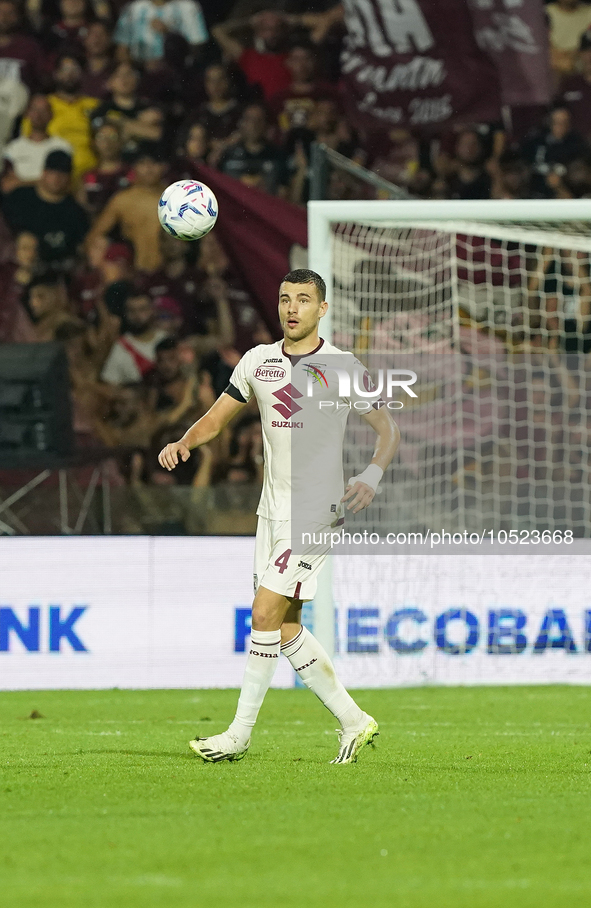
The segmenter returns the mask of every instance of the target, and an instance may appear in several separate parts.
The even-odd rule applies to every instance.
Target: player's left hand
[[[353,510],[354,515],[370,505],[376,493],[373,488],[365,483],[357,481],[353,486],[347,485],[346,492],[341,501],[345,502],[351,499],[347,506],[347,510]]]

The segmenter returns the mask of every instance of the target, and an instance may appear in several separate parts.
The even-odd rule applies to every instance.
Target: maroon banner
[[[346,35],[342,59],[346,95],[353,106],[357,121],[372,129],[381,124],[384,128],[403,127],[418,131],[430,131],[445,125],[495,120],[500,116],[501,96],[499,80],[494,62],[477,46],[468,0],[344,0]]]
[[[469,0],[473,18],[475,35],[478,46],[492,58],[497,67],[501,83],[503,103],[510,106],[547,105],[552,97],[552,81],[549,61],[547,28],[543,0],[486,0]]]
[[[251,294],[269,328],[275,333],[278,328],[278,291],[281,280],[291,268],[290,256],[295,246],[307,247],[307,219],[305,210],[277,197],[271,196],[255,188],[248,187],[236,180],[208,167],[199,165],[199,175],[215,194],[219,204],[219,213],[214,235],[222,245],[232,264]]]

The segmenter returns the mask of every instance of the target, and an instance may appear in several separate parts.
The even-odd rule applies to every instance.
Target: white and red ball
[[[161,225],[166,232],[173,236],[186,241],[197,240],[209,233],[216,223],[218,212],[218,205],[215,195],[208,186],[197,180],[180,180],[168,186],[161,195],[158,205],[158,216]]]

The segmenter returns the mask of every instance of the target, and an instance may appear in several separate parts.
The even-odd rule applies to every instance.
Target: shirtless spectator
[[[155,353],[155,369],[145,377],[144,382],[148,391],[148,405],[150,410],[157,413],[164,413],[169,414],[192,394],[194,409],[197,405],[197,386],[195,373],[183,365],[178,340],[172,337],[164,338],[157,346]]]
[[[134,293],[127,299],[124,312],[126,331],[114,344],[101,373],[101,379],[109,384],[123,385],[141,381],[154,367],[156,356],[156,348],[166,335],[155,326],[154,304],[146,293]]]
[[[135,265],[137,269],[149,273],[157,271],[162,262],[160,243],[162,232],[157,213],[158,200],[164,188],[163,178],[166,168],[163,153],[158,149],[146,147],[140,153],[134,165],[134,180],[132,186],[115,194],[95,222],[87,239],[87,249],[99,237],[109,235],[116,227],[120,230],[123,237],[131,243],[134,249]]]
[[[180,402],[169,410],[156,413],[150,407],[145,386],[140,383],[129,383],[119,386],[114,393],[111,405],[104,419],[96,422],[95,430],[104,443],[114,448],[120,447],[148,449],[154,434],[166,426],[175,424],[194,407],[194,380],[187,383],[184,394]]]
[[[27,304],[34,326],[34,339],[39,342],[55,341],[57,329],[66,324],[83,324],[68,311],[68,303],[66,289],[62,279],[53,273],[33,279],[28,288],[28,295]]]
[[[98,162],[97,167],[83,175],[80,189],[78,193],[78,200],[92,217],[96,217],[104,208],[108,202],[116,193],[129,187],[130,181],[128,174],[129,168],[122,159],[122,146],[119,128],[116,123],[106,122],[97,129],[94,138],[94,147]]]
[[[27,116],[31,127],[28,135],[22,135],[7,144],[4,150],[4,174],[2,180],[2,189],[5,194],[18,186],[31,185],[40,179],[47,156],[51,151],[61,150],[72,156],[71,144],[58,136],[49,134],[48,127],[53,115],[52,109],[45,95],[38,94],[32,96],[27,109]]]

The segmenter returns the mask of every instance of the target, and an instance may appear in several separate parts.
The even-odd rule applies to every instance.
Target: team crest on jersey
[[[253,377],[262,381],[269,382],[273,382],[281,380],[286,377],[286,370],[281,366],[271,366],[261,365],[256,368],[254,372]]]

